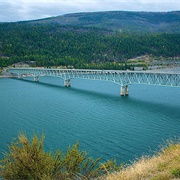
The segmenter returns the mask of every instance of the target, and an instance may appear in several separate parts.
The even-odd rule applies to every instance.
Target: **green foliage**
[[[93,178],[104,174],[109,171],[112,171],[120,169],[117,165],[115,161],[108,161],[104,163],[100,163],[100,158],[96,159],[89,158],[87,153],[78,149],[80,143],[77,143],[71,147],[68,148],[67,152],[63,154],[59,149],[55,154],[51,152],[49,153],[45,152],[43,147],[44,145],[44,134],[40,139],[35,133],[31,140],[28,140],[27,136],[22,132],[15,141],[10,144],[9,148],[9,152],[6,153],[4,158],[0,162],[0,177],[11,180],[16,179],[27,179],[25,180],[32,179],[38,180],[45,179],[78,179],[76,178],[86,179]]]
[[[43,151],[44,137],[43,135],[41,139],[39,139],[35,134],[31,141],[30,142],[24,134],[19,134],[18,139],[9,146],[9,150],[10,152],[5,154],[5,158],[1,161],[1,174],[3,178],[8,179],[41,179],[44,177],[50,178],[56,175],[63,164],[63,162],[60,158],[62,154],[58,151],[55,156],[51,153],[47,153]]]
[[[169,172],[176,178],[180,178],[180,168],[176,168],[174,169],[173,169]]]
[[[74,68],[84,68],[107,69],[124,69],[123,65],[128,59],[147,54],[150,54],[154,56],[158,56],[169,57],[180,56],[180,34],[135,34],[113,33],[112,32],[99,29],[67,26],[60,26],[56,24],[43,25],[41,24],[11,23],[4,24],[0,24],[0,51],[11,58],[0,58],[0,68],[17,62],[35,61],[37,66],[74,66]]]

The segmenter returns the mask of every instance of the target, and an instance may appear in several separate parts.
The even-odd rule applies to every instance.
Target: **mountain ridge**
[[[180,11],[162,12],[149,12],[141,11],[143,12],[129,11],[103,11],[101,12],[90,12],[74,13],[62,15],[54,17],[50,17],[48,18],[29,21],[26,21],[26,23],[50,24],[69,25],[73,26],[94,27],[111,30],[115,31],[126,32],[134,32],[141,33],[139,32],[152,33],[180,33]]]

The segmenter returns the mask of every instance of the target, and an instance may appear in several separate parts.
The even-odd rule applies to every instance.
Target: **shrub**
[[[0,162],[0,176],[5,179],[25,179],[27,180],[32,179],[36,180],[47,179],[76,179],[78,178],[83,179],[87,179],[96,177],[104,174],[109,171],[117,170],[121,167],[118,167],[115,161],[108,161],[102,164],[100,162],[101,157],[95,160],[89,157],[87,153],[78,149],[80,143],[77,143],[71,147],[70,146],[64,155],[59,149],[56,153],[50,152],[49,153],[44,151],[44,134],[40,139],[35,133],[31,140],[28,140],[27,136],[23,133],[20,133],[15,141],[10,144],[9,148],[9,152],[4,154],[4,158]]]
[[[176,168],[174,169],[173,169],[169,172],[176,178],[180,178],[180,168]]]

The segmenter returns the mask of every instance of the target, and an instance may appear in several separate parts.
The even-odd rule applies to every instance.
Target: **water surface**
[[[63,87],[63,80],[58,78],[48,77],[42,77],[38,83],[25,80],[7,79],[0,79],[0,97],[1,101],[0,110],[0,140],[1,138],[0,149],[1,152],[7,150],[7,146],[20,131],[26,132],[29,137],[35,132],[39,134],[45,132],[45,150],[56,150],[59,148],[65,151],[69,145],[80,142],[80,148],[89,152],[93,158],[102,157],[103,161],[109,159],[116,158],[118,162],[127,162],[144,154],[151,154],[154,150],[158,149],[158,146],[168,139],[180,136],[180,88],[174,87],[167,87],[144,85],[129,85],[129,97],[120,97],[120,87],[116,84],[108,82],[74,79],[72,81],[72,88]]]

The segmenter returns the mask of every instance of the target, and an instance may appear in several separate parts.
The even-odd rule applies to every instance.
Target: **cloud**
[[[163,11],[180,10],[180,1],[178,0],[122,0],[0,0],[0,22],[7,21],[17,21],[37,19],[60,15],[65,14],[77,12],[84,12],[105,11],[119,10],[130,11]]]

